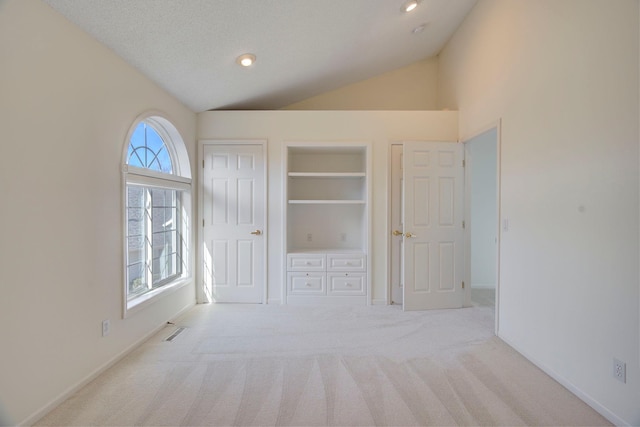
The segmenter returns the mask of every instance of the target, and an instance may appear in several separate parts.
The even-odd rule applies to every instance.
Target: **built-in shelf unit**
[[[285,143],[285,222],[284,227],[286,247],[286,286],[283,294],[287,303],[336,303],[365,304],[369,301],[370,289],[369,266],[370,188],[370,144],[365,142],[323,143],[319,142]]]

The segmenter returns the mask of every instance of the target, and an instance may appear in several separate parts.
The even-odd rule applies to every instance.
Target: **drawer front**
[[[364,254],[327,254],[327,271],[365,271],[366,269],[365,257]]]
[[[289,294],[294,295],[322,295],[326,294],[326,279],[324,273],[315,273],[312,272],[308,273],[288,273],[288,286]]]
[[[365,295],[366,293],[365,283],[366,273],[327,273],[328,288],[327,293],[330,295]]]
[[[325,256],[321,254],[289,254],[287,257],[287,271],[325,271]]]

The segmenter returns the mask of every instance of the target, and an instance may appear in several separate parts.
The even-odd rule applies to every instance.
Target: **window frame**
[[[173,124],[160,113],[156,112],[150,112],[141,115],[135,120],[127,133],[123,149],[122,168],[122,211],[123,269],[122,283],[123,319],[140,310],[162,297],[172,293],[192,282],[192,256],[191,252],[192,226],[192,189],[191,170],[188,156],[182,137]],[[136,186],[147,189],[159,189],[176,191],[179,224],[177,233],[181,256],[179,261],[181,265],[179,274],[167,280],[159,286],[129,300],[128,266],[128,202],[127,198],[129,186]],[[128,165],[128,151],[131,138],[138,125],[143,122],[152,127],[162,139],[171,159],[173,170],[171,174],[135,166]]]

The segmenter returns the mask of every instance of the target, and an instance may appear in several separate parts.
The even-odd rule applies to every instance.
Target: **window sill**
[[[142,310],[161,298],[172,294],[187,285],[193,283],[192,277],[184,277],[176,280],[159,288],[144,294],[131,300],[125,301],[124,307],[123,318],[126,318]]]

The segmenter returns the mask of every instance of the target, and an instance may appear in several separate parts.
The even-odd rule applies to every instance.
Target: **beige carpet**
[[[201,305],[162,331],[122,361],[39,421],[38,425],[294,425],[394,426],[415,425],[610,425],[607,421],[493,335],[493,308],[479,304],[468,309],[404,313],[398,306],[350,307],[300,307],[269,305]],[[164,341],[179,325],[187,328],[171,342]]]

